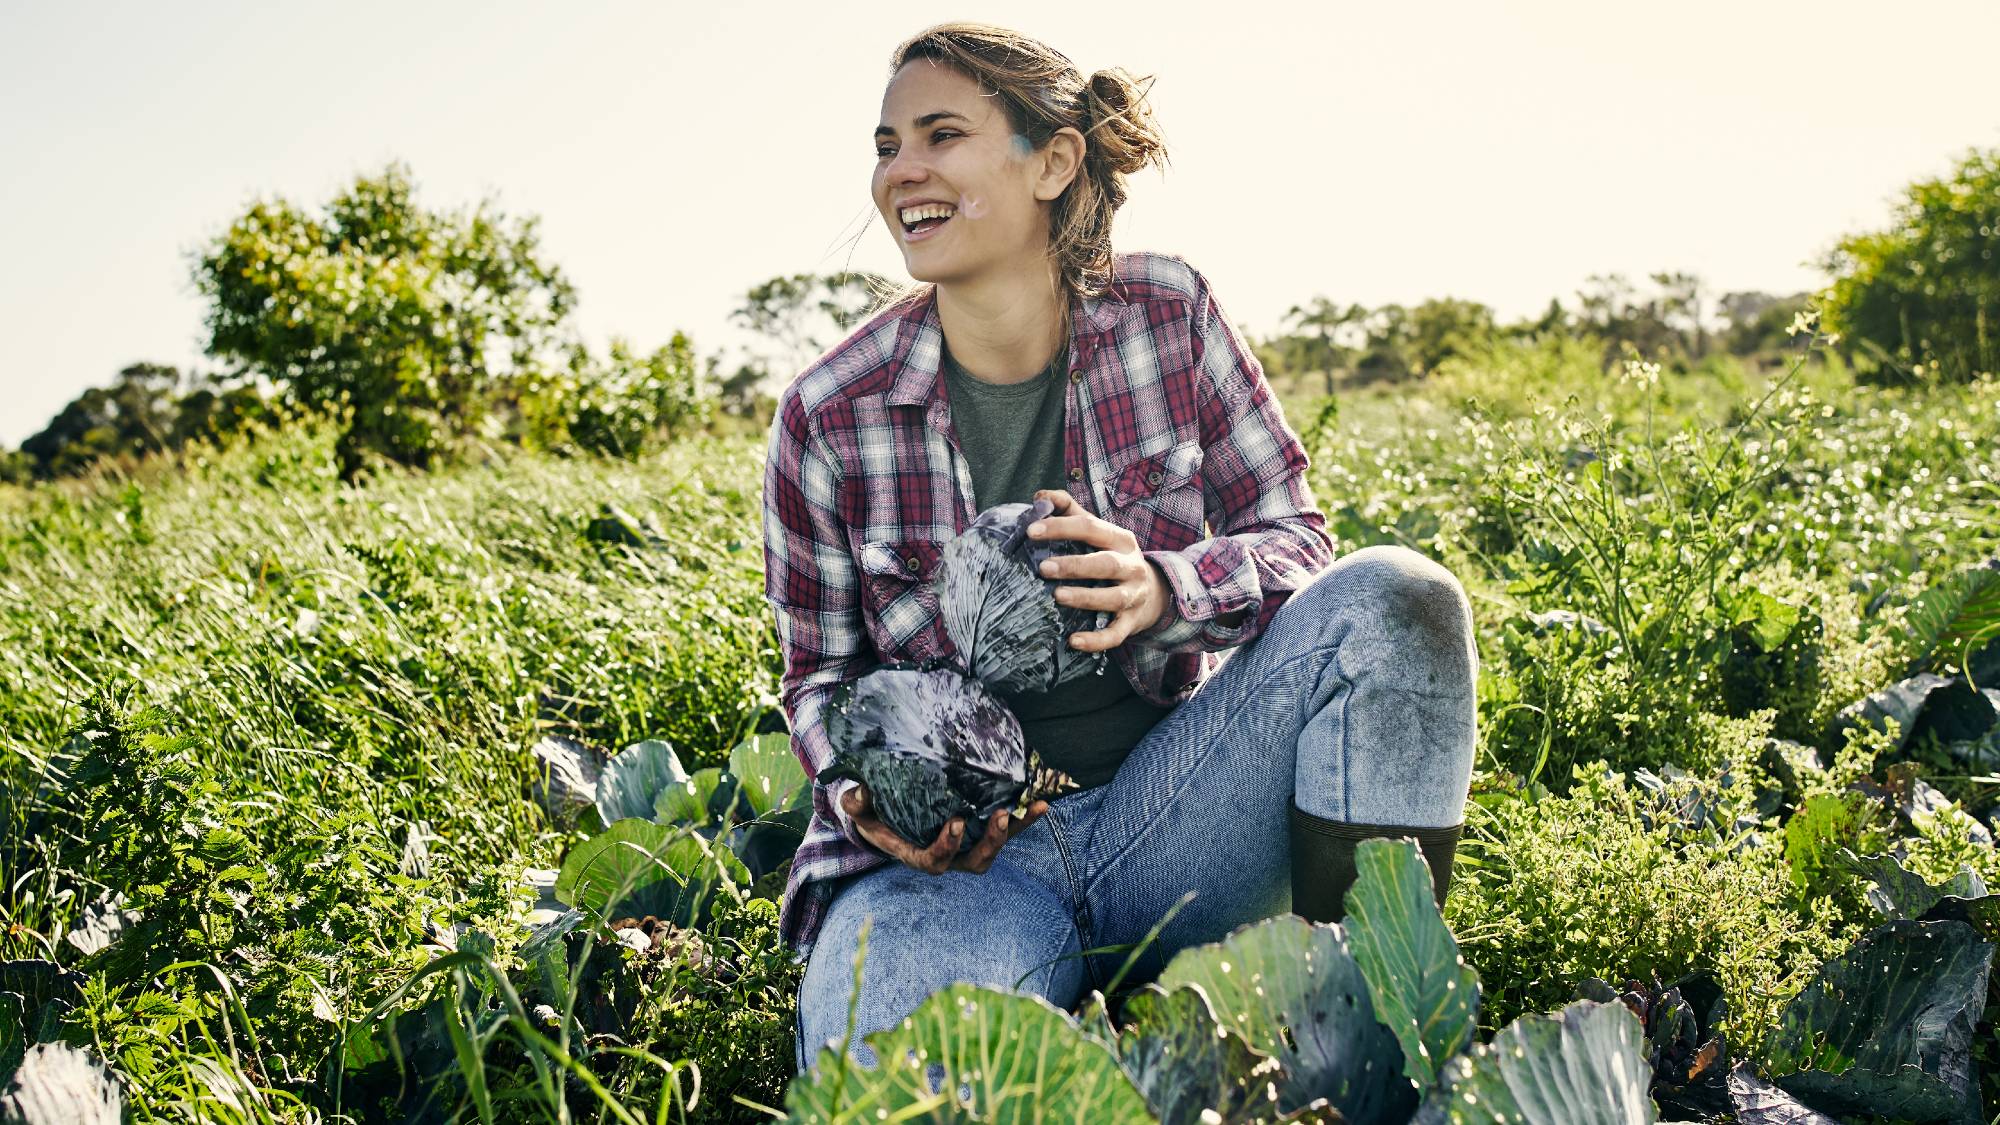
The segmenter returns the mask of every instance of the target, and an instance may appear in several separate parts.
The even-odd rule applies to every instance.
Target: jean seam
[[[1094,921],[1091,916],[1086,893],[1082,890],[1062,827],[1061,819],[1053,814],[1048,818],[1050,829],[1074,905],[1069,922],[1077,929],[1080,949],[1090,949],[1093,939]],[[1092,958],[1082,957],[1086,974],[1093,988],[1101,988]],[[1053,968],[1051,967],[1049,983],[1053,983]]]
[[[1343,820],[1352,820],[1351,796],[1352,766],[1350,756],[1352,741],[1350,735],[1353,729],[1350,710],[1354,695],[1351,689],[1343,694],[1340,713],[1341,727],[1340,756],[1341,782],[1339,800]],[[1346,675],[1337,648],[1328,657],[1331,671],[1350,689],[1354,686],[1352,679]],[[1293,804],[1297,808],[1297,795],[1295,782]]]
[[[1112,855],[1094,866],[1092,876],[1081,888],[1086,897],[1108,871],[1121,862],[1154,830],[1160,818],[1156,816]],[[1331,644],[1315,646],[1274,666],[1251,690],[1250,694],[1255,695],[1257,689],[1291,667],[1312,658],[1325,659],[1322,654],[1333,653],[1336,657],[1340,641]],[[1255,712],[1251,708],[1240,708],[1227,721],[1186,774],[1190,779],[1215,751],[1215,747],[1233,727]],[[1169,806],[1177,800],[1189,783],[1185,780],[1167,797]],[[1338,672],[1337,658],[1333,667]]]

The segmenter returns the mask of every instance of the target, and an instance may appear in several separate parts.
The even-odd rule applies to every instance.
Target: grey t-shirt
[[[1021,383],[994,385],[961,368],[946,349],[942,365],[953,430],[967,462],[974,489],[974,505],[979,511],[1001,503],[1031,501],[1037,489],[1064,489],[1064,418],[1067,383],[1060,375],[1066,355],[1060,351],[1047,369]],[[1079,677],[1048,692],[998,693],[1019,718],[1028,742],[1045,763],[1069,775],[1086,788],[1107,783],[1130,750],[1173,708],[1155,705],[1136,693],[1122,672],[1107,658],[1101,673]]]

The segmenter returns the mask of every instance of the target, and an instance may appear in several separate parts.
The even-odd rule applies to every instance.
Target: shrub
[[[1521,1014],[1562,1006],[1585,977],[1671,980],[1698,969],[1716,972],[1731,1003],[1731,1043],[1751,1042],[1821,961],[1845,943],[1829,905],[1799,896],[1789,876],[1777,833],[1697,833],[1650,809],[1651,798],[1622,775],[1594,765],[1578,768],[1568,795],[1494,799],[1468,810],[1466,863],[1455,878],[1446,913],[1465,953],[1489,991],[1484,1025],[1495,1028]],[[1724,788],[1715,775],[1687,782],[1725,826],[1750,809],[1756,774],[1740,770],[1735,784]]]
[[[1826,327],[1848,338],[1850,348],[1866,356],[1874,373],[1965,382],[1980,374],[2000,373],[2000,231],[2000,149],[1972,149],[1948,175],[1911,182],[1889,229],[1845,237],[1828,256],[1823,268],[1835,276],[1825,295]]]

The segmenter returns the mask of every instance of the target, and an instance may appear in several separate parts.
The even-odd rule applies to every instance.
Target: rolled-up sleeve
[[[796,395],[785,394],[774,419],[765,470],[764,536],[765,590],[773,608],[782,658],[781,699],[792,735],[792,745],[808,775],[816,779],[834,753],[822,716],[831,689],[878,663],[859,612],[857,570],[846,544],[838,505],[841,477],[839,466],[813,431]],[[838,800],[855,782],[815,783],[813,797],[821,817],[859,847],[877,850],[860,835]]]
[[[1196,271],[1196,296],[1190,312],[1198,376],[1197,398],[1203,455],[1202,476],[1206,518],[1213,535],[1178,551],[1148,550],[1143,555],[1157,565],[1171,593],[1171,604],[1151,629],[1131,637],[1131,643],[1174,652],[1219,650],[1249,642],[1262,632],[1281,605],[1334,559],[1334,548],[1305,476],[1309,461],[1300,439],[1287,423],[1259,363],[1214,298],[1206,278]],[[1239,611],[1242,619],[1231,627],[1218,621]]]

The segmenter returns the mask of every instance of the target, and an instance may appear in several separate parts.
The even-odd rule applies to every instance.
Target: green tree
[[[722,380],[718,389],[719,406],[728,414],[748,417],[757,414],[760,404],[760,388],[769,383],[770,369],[755,361],[739,363],[733,372]]]
[[[1823,327],[1844,337],[1849,353],[1868,357],[1860,366],[1869,374],[1933,375],[1948,381],[1968,381],[1977,374],[2000,371],[2000,149],[1971,149],[1949,175],[1910,183],[1888,229],[1844,237],[1824,259],[1821,267],[1834,278],[1823,294]]]
[[[1704,304],[1707,292],[1706,287],[1697,275],[1678,271],[1652,273],[1649,278],[1660,288],[1659,319],[1666,328],[1678,335],[1682,354],[1697,358],[1706,354],[1708,349],[1707,323]]]
[[[137,457],[179,447],[196,438],[224,439],[266,413],[266,403],[256,386],[213,375],[184,378],[176,367],[142,361],[123,368],[109,387],[87,389],[60,410],[43,429],[23,442],[16,455],[37,478],[73,475],[107,457]],[[19,473],[21,464],[8,471]]]
[[[1349,364],[1356,349],[1341,338],[1352,333],[1350,326],[1359,325],[1367,316],[1367,309],[1359,304],[1340,306],[1321,296],[1315,296],[1306,306],[1295,305],[1286,313],[1285,322],[1298,331],[1287,339],[1283,352],[1292,370],[1324,372],[1325,394],[1334,395],[1336,373]]]
[[[1758,291],[1735,291],[1724,294],[1718,301],[1719,312],[1726,325],[1722,344],[1729,353],[1740,356],[1782,350],[1790,338],[1785,331],[1799,313],[1807,310],[1810,295],[1803,292],[1786,296],[1780,296]]]
[[[469,210],[436,210],[419,207],[407,167],[393,162],[380,175],[359,177],[315,215],[283,199],[259,200],[195,256],[194,281],[209,301],[207,353],[266,376],[304,407],[351,412],[339,448],[345,474],[354,475],[366,450],[414,465],[428,465],[452,436],[476,424],[490,392],[501,379],[540,370],[560,356],[575,292],[565,277],[541,256],[536,216],[511,221],[485,200]]]
[[[1569,314],[1558,298],[1552,297],[1541,315],[1533,320],[1524,319],[1505,326],[1501,331],[1502,335],[1514,338],[1528,338],[1551,335],[1568,335],[1573,331]]]
[[[0,449],[0,484],[24,485],[32,482],[35,476],[35,462],[33,458],[17,449],[13,450]]]
[[[1409,312],[1408,341],[1409,357],[1414,367],[1426,374],[1445,359],[1474,349],[1484,343],[1490,342],[1495,332],[1494,310],[1482,303],[1446,297],[1425,300]]]
[[[732,321],[757,333],[775,347],[776,355],[762,355],[737,368],[728,396],[738,404],[755,404],[762,376],[751,372],[796,374],[874,312],[880,296],[892,288],[887,278],[865,271],[844,271],[825,275],[805,273],[774,277],[747,290],[742,303],[730,314]]]
[[[38,477],[71,475],[104,458],[121,454],[137,456],[169,447],[176,416],[175,402],[182,381],[179,370],[171,366],[142,362],[122,368],[112,386],[89,388],[63,407],[43,429],[22,442],[21,452],[33,460]]]
[[[1399,304],[1390,303],[1369,311],[1360,323],[1363,333],[1362,351],[1355,363],[1354,373],[1357,380],[1363,383],[1404,379],[1411,375],[1411,349],[1412,331],[1410,310]]]
[[[655,436],[682,430],[706,421],[708,405],[693,348],[686,334],[676,332],[669,343],[643,355],[635,352],[624,337],[612,337],[605,360],[590,359],[580,348],[576,353],[583,365],[577,369],[568,425],[570,438],[582,449],[611,456],[634,457]]]

